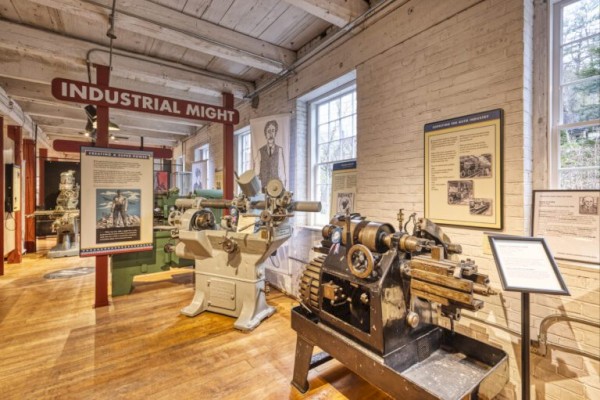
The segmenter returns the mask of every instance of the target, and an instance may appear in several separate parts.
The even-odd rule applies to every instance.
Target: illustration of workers
[[[117,190],[116,195],[113,199],[111,209],[113,220],[113,227],[118,227],[118,222],[119,216],[121,219],[121,226],[127,226],[127,212],[128,202],[127,197],[122,195],[120,190]]]

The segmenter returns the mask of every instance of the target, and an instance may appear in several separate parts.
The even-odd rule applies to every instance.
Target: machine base
[[[61,244],[54,247],[48,251],[47,256],[49,258],[57,258],[64,257],[79,256],[79,243],[72,243],[69,249],[63,249]]]
[[[225,276],[216,276],[212,274],[207,274],[202,271],[196,271],[196,290],[191,303],[180,311],[184,316],[193,317],[205,311],[209,311],[234,317],[238,317],[234,324],[234,328],[244,331],[250,331],[256,328],[262,321],[275,313],[276,309],[266,303],[266,299],[264,291],[264,280],[258,280],[254,282],[249,282]]]
[[[454,400],[461,399],[490,399],[497,395],[508,380],[508,355],[503,351],[460,334],[452,332],[437,326],[416,340],[418,351],[416,362],[410,366],[403,367],[389,365],[389,361],[399,359],[393,354],[388,357],[379,355],[361,346],[352,340],[318,321],[316,316],[300,307],[292,309],[292,328],[298,333],[292,385],[304,394],[309,388],[307,377],[310,369],[327,361],[328,355],[337,359],[348,368],[394,398],[421,400],[430,399]],[[328,354],[312,356],[314,346],[318,346]],[[400,348],[399,352],[411,350]]]

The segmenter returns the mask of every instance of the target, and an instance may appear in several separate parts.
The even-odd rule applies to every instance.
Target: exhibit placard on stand
[[[522,400],[530,400],[530,306],[529,293],[564,295],[570,294],[552,254],[544,238],[509,236],[489,236],[490,244],[504,291],[521,292],[521,358]]]
[[[544,238],[508,236],[489,236],[493,255],[500,275],[504,291],[569,295],[568,290],[563,280],[557,265]]]
[[[146,151],[133,151],[117,149],[92,147],[81,147],[81,225],[80,256],[93,256],[149,250],[153,249],[153,153]]]

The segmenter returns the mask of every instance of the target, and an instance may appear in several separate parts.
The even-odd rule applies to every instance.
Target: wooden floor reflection
[[[390,399],[334,360],[309,373],[311,390],[303,396],[290,386],[293,368],[296,336],[290,325],[290,309],[297,303],[274,289],[269,292],[268,300],[278,311],[250,334],[233,330],[233,318],[210,313],[191,318],[180,315],[179,310],[191,301],[193,293],[192,271],[178,270],[149,275],[137,280],[133,294],[112,299],[110,306],[97,309],[92,308],[94,296],[94,274],[49,280],[42,278],[45,274],[57,270],[94,265],[94,259],[74,257],[48,260],[43,253],[25,255],[23,264],[5,265],[5,276],[0,278],[0,392],[2,399],[112,399],[116,398],[143,399]],[[40,247],[48,249],[51,245],[42,243]]]

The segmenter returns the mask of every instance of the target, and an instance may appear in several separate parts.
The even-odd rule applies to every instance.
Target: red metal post
[[[48,149],[40,148],[39,151],[39,156],[38,171],[39,181],[38,200],[37,204],[41,206],[41,205],[45,205],[45,162],[48,158]]]
[[[95,307],[109,306],[108,297],[108,256],[96,256],[95,287]],[[109,137],[108,133],[109,121],[109,107],[97,106],[96,146],[101,147],[109,147]],[[96,69],[96,80],[98,85],[105,86],[109,86],[110,70],[109,66],[95,65]],[[84,229],[91,229],[89,227]]]
[[[0,211],[1,220],[4,221],[5,220],[4,213],[4,201],[5,197],[4,190],[5,183],[4,182],[4,141],[4,123],[3,118],[4,117],[0,116],[0,165],[1,169],[0,174],[0,205],[1,213]],[[0,276],[4,275],[4,229],[3,225],[0,229],[0,244],[2,251],[0,259]]]
[[[223,175],[224,197],[226,199],[233,199],[234,177],[234,128],[233,124],[223,124],[224,144]],[[234,105],[234,96],[230,93],[222,93],[223,99],[223,107],[227,109],[233,109]]]
[[[19,207],[19,211],[15,211],[13,214],[15,222],[15,249],[8,254],[7,261],[9,263],[22,263],[22,250],[23,246],[22,229],[22,213],[23,205],[22,196],[23,192],[22,187],[19,196],[20,202]],[[20,126],[8,125],[8,137],[14,141],[14,165],[20,167],[22,166],[22,131]]]
[[[32,216],[35,211],[35,205],[36,201],[35,197],[36,181],[35,171],[36,169],[35,150],[36,148],[35,141],[31,139],[25,139],[23,145],[23,155],[25,162],[25,186],[24,190],[25,198],[25,207],[24,211],[26,216]],[[32,217],[25,217],[25,248],[28,253],[32,253],[36,252],[35,219]]]

